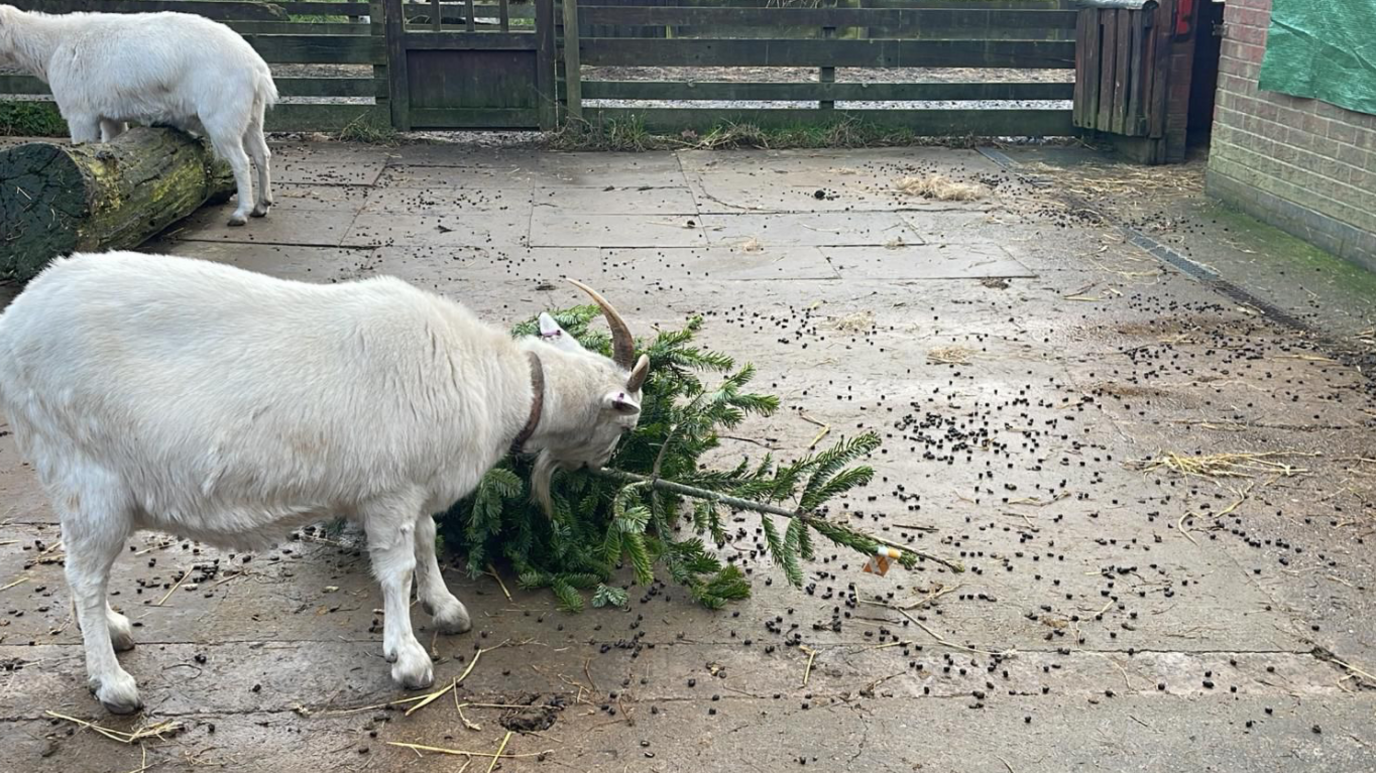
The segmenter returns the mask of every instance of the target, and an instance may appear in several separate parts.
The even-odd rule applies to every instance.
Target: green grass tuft
[[[396,144],[399,140],[398,132],[392,127],[387,116],[381,115],[378,111],[374,110],[363,115],[342,127],[336,136],[341,141],[388,145]]]
[[[881,126],[850,118],[827,124],[802,124],[767,129],[747,122],[725,122],[702,132],[686,129],[678,133],[664,134],[650,131],[639,116],[626,120],[610,120],[598,124],[571,120],[549,137],[551,149],[573,151],[614,151],[633,152],[684,149],[822,149],[920,146],[973,147],[986,139],[975,137],[942,137],[920,136],[909,129]]]
[[[21,102],[0,102],[0,136],[69,137],[69,130],[54,103],[41,101],[25,101]]]

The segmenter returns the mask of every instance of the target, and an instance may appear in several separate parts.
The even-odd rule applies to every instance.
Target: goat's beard
[[[553,518],[553,507],[551,491],[552,475],[560,465],[547,450],[541,450],[538,455],[531,476],[531,483],[532,495],[548,518]]]

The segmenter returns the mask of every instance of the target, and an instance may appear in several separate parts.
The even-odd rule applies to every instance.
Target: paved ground
[[[1197,191],[1131,185],[1099,200],[1336,338],[1274,323],[1271,314],[1162,264],[1090,213],[1056,200],[1072,176],[1047,189],[1028,184],[974,151],[770,152],[580,155],[420,146],[387,149],[324,144],[278,148],[279,208],[243,230],[222,227],[228,210],[204,212],[152,247],[290,277],[323,282],[390,273],[460,299],[503,323],[579,300],[560,275],[594,283],[643,331],[704,312],[709,344],[751,361],[790,408],[738,432],[791,455],[817,433],[798,408],[839,434],[876,427],[886,438],[875,483],[847,503],[854,524],[967,562],[963,576],[929,565],[880,578],[860,572],[857,558],[828,551],[809,570],[812,593],[794,592],[757,567],[754,599],[719,614],[699,610],[670,589],[619,612],[556,613],[547,593],[503,595],[494,580],[449,579],[476,619],[473,634],[437,638],[417,613],[418,636],[435,651],[440,683],[465,671],[479,646],[507,645],[483,654],[458,692],[463,719],[449,696],[410,715],[379,705],[398,698],[380,654],[380,600],[355,537],[312,534],[251,560],[152,535],[140,536],[116,569],[114,605],[134,619],[140,646],[120,659],[140,683],[148,712],[132,720],[107,717],[86,692],[79,638],[67,610],[58,528],[0,422],[0,756],[12,770],[485,770],[493,760],[410,751],[389,741],[491,753],[513,727],[502,770],[702,771],[791,769],[1059,773],[1070,770],[1355,771],[1376,769],[1376,656],[1371,383],[1363,371],[1368,319],[1360,284],[1275,278],[1311,266],[1268,231],[1229,227],[1190,203]],[[1135,469],[1133,462],[1165,453],[1268,453],[1243,477],[1217,480]],[[937,171],[995,186],[982,201],[940,203],[893,195],[895,178]],[[44,714],[51,711],[121,729],[175,719],[181,732],[128,746]],[[931,350],[964,347],[965,364],[932,362]],[[754,548],[754,525],[744,518],[741,551]],[[764,450],[740,441],[730,454]],[[783,644],[795,631],[808,650]]]

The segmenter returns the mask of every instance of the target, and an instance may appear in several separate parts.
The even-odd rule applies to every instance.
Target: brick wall
[[[1208,192],[1323,249],[1376,270],[1376,115],[1352,112],[1321,101],[1259,91],[1257,85],[1270,18],[1271,0],[1227,0],[1208,172]]]

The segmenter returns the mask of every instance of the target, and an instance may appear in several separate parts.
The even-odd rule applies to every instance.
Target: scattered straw
[[[1013,651],[997,652],[988,651],[953,643],[949,641],[944,637],[924,624],[904,608],[892,605],[885,605],[890,609],[899,613],[917,626],[943,646],[975,654],[997,657],[1013,656]]]
[[[941,201],[968,201],[983,198],[986,190],[981,185],[955,181],[943,175],[934,174],[922,176],[905,176],[895,181],[894,189],[899,195],[914,196]]]
[[[157,738],[162,739],[162,734],[172,732],[181,728],[181,723],[172,720],[168,720],[154,725],[147,726],[131,732],[118,731],[49,710],[44,713],[54,718],[71,722],[94,731],[108,738],[122,743],[131,745],[136,742],[148,738]]]
[[[487,771],[487,773],[491,773],[497,764],[498,760],[502,755],[514,733],[508,729],[495,755],[493,755],[491,762]]]
[[[1348,670],[1353,674],[1364,678],[1374,685],[1376,685],[1376,677],[1365,671],[1336,658],[1330,658],[1331,662]]]
[[[191,574],[191,569],[187,569],[182,575],[163,597],[156,602],[153,606],[162,606],[173,594]]]
[[[509,602],[512,601],[512,596],[498,573],[493,565],[490,562],[488,566],[489,573],[496,581]]]
[[[968,364],[975,352],[969,348],[958,346],[932,348],[928,353],[928,361],[937,364],[944,364],[961,365]]]
[[[22,576],[17,579],[3,586],[0,586],[0,591],[7,590],[29,581],[32,579],[26,576]]]
[[[875,317],[872,311],[866,310],[837,318],[832,322],[834,328],[842,332],[854,334],[865,332],[873,328]]]
[[[410,749],[414,751],[426,751],[434,753],[460,756],[490,758],[494,759],[509,759],[530,758],[550,754],[554,750],[516,754],[497,753],[454,749],[399,742],[386,742],[387,745]],[[504,743],[502,748],[504,749],[506,744]],[[511,734],[509,730],[508,739]]]
[[[817,434],[808,445],[809,450],[815,448],[820,441],[830,433],[831,429],[831,425],[816,420],[804,414],[799,414],[802,419],[820,428]]]
[[[813,664],[817,653],[815,649],[800,645],[800,649],[808,654],[808,660],[805,667],[805,672],[802,683],[803,688],[808,685]]]
[[[408,716],[438,699],[452,690],[457,686],[458,680],[455,679],[448,685],[436,691],[422,696],[418,696],[418,702],[404,712],[404,716]]]
[[[1259,474],[1269,474],[1279,477],[1289,477],[1310,471],[1284,462],[1271,461],[1278,458],[1301,456],[1313,457],[1319,454],[1304,454],[1289,452],[1229,453],[1189,456],[1171,452],[1165,452],[1154,457],[1131,463],[1131,467],[1146,472],[1166,470],[1188,477],[1196,477],[1212,479],[1229,478],[1249,478]]]
[[[743,252],[750,253],[761,252],[764,248],[763,243],[756,237],[752,236],[738,245],[739,249]]]

